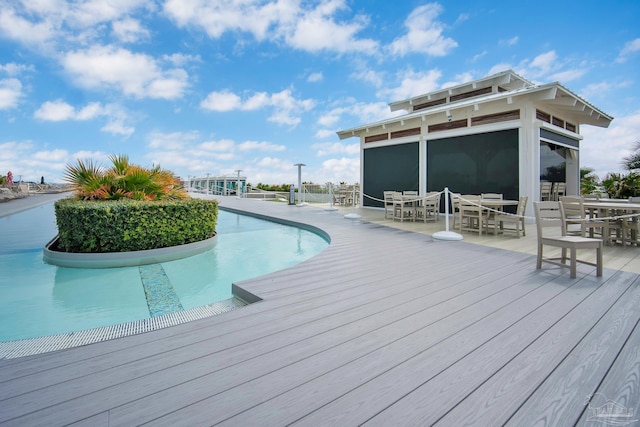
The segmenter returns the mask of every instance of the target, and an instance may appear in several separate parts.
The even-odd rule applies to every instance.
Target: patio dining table
[[[588,212],[590,218],[594,218],[597,216],[601,218],[608,218],[623,215],[632,215],[636,214],[640,215],[640,203],[619,202],[605,201],[595,201],[585,200],[583,205]],[[603,232],[605,244],[610,244],[609,232],[609,228],[612,224],[611,221],[605,221],[604,231]],[[640,220],[639,216],[630,217],[629,221],[634,222],[637,224]],[[637,234],[632,236],[633,241],[638,241],[638,237]]]

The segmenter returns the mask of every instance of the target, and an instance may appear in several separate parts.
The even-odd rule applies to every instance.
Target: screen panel
[[[518,128],[508,130],[427,141],[427,191],[440,191],[447,187],[450,191],[465,194],[502,193],[505,199],[517,200],[519,196],[519,165]]]
[[[364,153],[363,180],[362,190],[365,195],[382,200],[384,191],[390,191],[419,190],[419,144],[416,142],[382,147],[365,149]],[[363,206],[382,207],[383,203],[364,196]]]

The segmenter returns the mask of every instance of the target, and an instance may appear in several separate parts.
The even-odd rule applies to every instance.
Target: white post
[[[453,241],[462,240],[463,236],[458,233],[449,231],[449,191],[447,186],[444,190],[445,194],[445,231],[440,231],[433,234],[432,238],[439,240],[444,240]]]
[[[331,182],[327,182],[327,185],[329,190],[329,194],[330,202],[329,207],[325,208],[326,211],[333,211],[338,210],[336,209],[338,208],[334,207],[333,198],[333,186]]]
[[[355,194],[356,188],[355,184],[353,187],[353,193],[352,208],[352,212],[344,216],[344,218],[349,219],[360,219],[361,217],[359,214],[355,213],[355,200],[356,192]]]
[[[302,202],[302,197],[301,193],[302,189],[301,170],[302,167],[307,165],[300,163],[296,164],[293,165],[298,167],[298,205],[301,206],[305,206]]]
[[[236,195],[239,199],[240,198],[242,194],[240,184],[240,172],[243,170],[238,170],[234,171],[237,172],[237,184]]]

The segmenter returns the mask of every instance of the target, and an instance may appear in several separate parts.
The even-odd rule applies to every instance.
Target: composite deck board
[[[222,352],[227,338],[234,342],[244,336],[230,336],[220,337],[215,341],[207,339],[199,341],[197,348],[193,349],[183,343],[174,351],[154,357],[141,358],[126,369],[121,365],[107,372],[102,372],[93,375],[93,381],[88,381],[92,378],[82,377],[77,380],[84,386],[74,387],[74,393],[84,399],[91,399],[96,397],[87,395],[98,387],[104,388],[110,385],[132,380],[131,372],[135,372],[139,376],[144,376],[163,371],[168,377],[186,381],[188,373],[180,371],[184,367],[184,363],[190,360],[198,360],[196,366],[191,366],[187,369],[198,369],[199,365],[223,367],[230,363],[236,363],[244,358],[252,357],[256,352],[272,350],[270,346],[266,350],[259,346],[260,342],[255,339],[245,346],[252,354],[246,355],[236,348],[230,358],[225,358]],[[278,328],[285,339],[290,341],[295,340],[297,332],[291,328],[285,328],[289,324],[295,325],[298,320],[290,315],[286,319],[287,325],[262,324],[261,329],[244,330],[247,341],[254,336],[264,337],[265,345],[272,346],[283,346],[282,339],[278,340],[278,336],[269,334],[274,328]],[[55,403],[57,398],[68,400],[74,396],[60,395],[57,387],[49,387],[46,389],[18,397],[9,403],[17,407],[22,402],[32,402],[36,393],[40,395],[39,400],[50,403]],[[299,333],[308,335],[313,333],[314,327],[321,331],[331,327],[336,321],[324,310],[314,317],[309,311],[304,313],[305,317],[315,320],[315,325],[308,325]],[[376,300],[377,306],[373,309],[377,311],[388,309],[389,303],[386,299],[401,296],[387,291],[384,299],[380,298]],[[360,304],[358,300],[345,299],[333,304],[338,307],[342,303]],[[154,391],[146,385],[147,378],[142,377],[139,382],[141,387],[145,386],[149,392]],[[404,301],[416,301],[416,294],[404,296]],[[353,316],[371,315],[371,313],[353,310]],[[344,322],[351,320],[346,313],[342,313],[340,320]],[[178,373],[171,377],[171,366],[177,366]],[[169,360],[171,365],[156,365]],[[127,399],[126,394],[119,393],[122,399]],[[75,402],[70,405],[81,405],[83,402]],[[214,353],[212,357],[207,357],[210,353]],[[64,384],[65,389],[70,384]]]
[[[221,397],[210,388],[213,397],[195,407],[187,407],[162,421],[170,423],[181,418],[195,424],[208,421],[197,419],[199,411],[197,406],[224,406],[225,412],[218,411],[221,420],[235,409],[241,411],[274,394],[280,392],[278,385],[285,387],[284,392],[293,385],[292,377],[302,382],[350,362],[363,356],[387,342],[406,340],[408,336],[427,325],[433,325],[453,312],[481,303],[493,310],[506,289],[516,293],[524,292],[511,284],[495,282],[474,292],[468,292],[454,299],[449,298],[444,301],[434,301],[432,306],[425,302],[418,301],[401,309],[390,310],[386,315],[384,322],[380,322],[379,316],[369,316],[361,321],[338,327],[325,333],[287,347],[260,359],[262,366],[249,366],[250,370],[264,369],[265,376],[251,381],[230,383],[225,379],[229,372],[221,372],[205,380],[217,385],[224,384],[228,388],[237,387],[231,392],[227,392]],[[181,402],[181,398],[175,400],[176,410],[193,400],[188,397]],[[146,411],[156,416],[170,407]],[[477,318],[479,310],[474,309],[466,310]],[[192,384],[185,384],[184,394],[188,394]],[[123,411],[130,414],[135,404]],[[252,359],[248,365],[256,363]],[[147,408],[146,404],[137,407]],[[446,330],[439,327],[441,333]],[[208,418],[212,422],[217,419]],[[327,343],[334,343],[333,347]],[[118,416],[115,410],[114,417]],[[139,420],[141,415],[137,414]]]
[[[630,416],[625,418],[614,415],[606,419],[608,425],[640,425],[640,411],[638,411],[638,403],[640,399],[640,326],[637,322],[628,340],[623,347],[610,370],[594,393],[586,406],[578,425],[583,426],[594,425],[594,421],[603,423],[594,416],[594,410],[610,402],[624,412],[628,412]]]
[[[598,320],[630,285],[625,274],[618,274],[605,285],[598,288],[598,292],[575,309],[571,310],[543,335],[534,341],[508,365],[498,371],[489,379],[468,396],[438,422],[444,426],[451,425],[451,422],[500,423],[506,422],[522,403],[583,338]],[[620,277],[620,281],[614,280]]]
[[[616,359],[623,360],[624,356],[618,358],[618,353],[611,350],[622,348],[635,328],[640,317],[640,287],[632,286],[626,292],[597,323],[591,331],[530,397],[508,421],[508,425],[516,427],[528,424],[544,426],[565,425],[574,425],[578,420],[588,398],[596,392],[601,381],[610,369]],[[632,369],[623,362],[620,371],[625,377],[630,374],[635,375],[637,380],[639,372]],[[635,365],[640,359],[640,354],[632,354]],[[609,378],[614,378],[615,374],[610,372]],[[622,383],[617,382],[616,388]],[[633,348],[629,345],[626,349]],[[640,398],[636,395],[636,401]]]
[[[67,375],[71,374],[76,378],[103,370],[110,366],[121,369],[128,360],[142,360],[143,368],[132,366],[139,375],[143,369],[149,370],[154,368],[152,356],[168,352],[169,345],[176,348],[189,350],[189,345],[198,345],[221,336],[223,332],[230,332],[216,328],[198,335],[196,342],[190,342],[186,339],[194,340],[194,336],[177,336],[170,340],[152,342],[138,349],[134,357],[131,352],[110,353],[102,357],[95,357],[85,362],[75,362],[73,371],[62,371],[60,375]],[[418,287],[413,288],[396,284],[387,286],[383,283],[381,289],[377,290],[370,285],[368,294],[352,298],[337,298],[330,305],[330,311],[325,307],[319,307],[318,318],[327,319],[331,313],[338,310],[343,306],[348,309],[355,304],[355,308],[368,302],[379,304],[379,310],[387,310],[394,306],[400,306],[407,301],[416,301],[422,294],[427,295],[440,291],[441,276],[431,275],[424,278]],[[32,373],[33,383],[26,383],[23,378],[19,381],[6,381],[0,385],[0,399],[7,393],[18,394],[20,387],[32,388],[36,385],[40,388],[63,381],[67,381],[72,378],[59,376],[54,373],[44,376],[37,373]],[[462,281],[469,288],[475,287],[473,277],[463,280],[464,276],[450,278],[444,291],[453,292],[456,281]],[[484,266],[490,272],[486,274],[498,276],[505,273],[501,272],[512,266],[505,262],[498,266]],[[394,278],[400,282],[411,277],[410,270],[403,270]],[[303,312],[305,317],[309,317],[314,309],[306,306]],[[224,339],[220,338],[216,343],[217,349],[224,348]],[[108,376],[108,382],[114,382],[117,378],[117,374]],[[194,358],[198,356],[199,351],[188,352]],[[289,313],[287,320],[295,320],[293,313]],[[172,357],[172,362],[176,364],[180,362],[179,358]],[[198,350],[205,351],[207,345],[201,345]],[[259,322],[266,328],[274,328],[263,322]],[[227,336],[234,341],[240,337],[234,336]],[[258,330],[251,330],[250,334],[255,334]],[[279,324],[278,329],[282,329],[285,325]],[[267,334],[270,329],[266,329],[263,334]],[[49,391],[55,396],[55,390]],[[480,271],[476,271],[476,275],[480,275]],[[495,280],[493,276],[488,280]]]
[[[507,328],[531,311],[536,309],[543,301],[558,300],[557,295],[566,295],[565,288],[549,281],[541,276],[539,285],[514,301],[509,301],[485,317],[432,346],[425,347],[413,357],[399,363],[394,364],[374,377],[332,401],[299,421],[300,425],[313,425],[323,418],[328,424],[339,425],[351,425],[363,423],[404,396],[470,353],[492,339],[494,335]],[[422,338],[412,345],[420,346],[429,341]],[[474,373],[478,367],[472,364]],[[451,319],[446,324],[451,324],[455,321]],[[401,421],[406,414],[397,418]],[[318,386],[325,387],[319,381]],[[528,284],[533,284],[529,279]]]
[[[550,402],[565,401],[560,388],[575,359],[587,368],[594,358],[611,368],[591,371],[584,383],[638,412],[638,328],[630,330],[640,317],[632,303],[638,295],[638,275],[605,269],[604,278],[596,278],[592,266],[578,266],[578,280],[569,280],[567,269],[551,268],[536,270],[533,255],[461,242],[437,242],[429,236],[365,222],[344,219],[340,213],[225,197],[221,204],[290,221],[315,225],[330,234],[331,244],[324,252],[296,266],[235,284],[264,300],[225,314],[146,333],[47,354],[0,362],[0,423],[8,425],[135,425],[209,425],[219,422],[231,425],[283,425],[287,423],[353,425],[367,421],[373,425],[410,425],[417,420],[445,420],[456,426],[465,420],[477,424],[495,408],[501,417],[492,420],[515,421],[520,414],[542,413]],[[563,409],[570,419],[585,417],[585,407],[572,402]],[[585,388],[570,385],[579,394]],[[527,382],[512,382],[519,375]]]

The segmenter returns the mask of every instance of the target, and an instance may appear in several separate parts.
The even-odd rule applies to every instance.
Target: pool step
[[[174,289],[161,264],[148,264],[139,266],[139,270],[149,310],[150,316],[155,317],[180,311],[184,311],[179,298]]]

